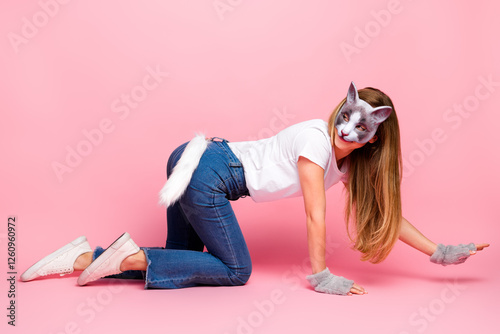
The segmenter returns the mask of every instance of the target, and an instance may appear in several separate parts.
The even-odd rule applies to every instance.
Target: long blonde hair
[[[402,220],[402,209],[400,187],[402,176],[402,162],[399,126],[394,106],[390,98],[378,89],[369,87],[358,90],[359,98],[365,101],[373,107],[384,106],[391,106],[393,110],[388,118],[380,124],[376,132],[377,140],[373,143],[367,143],[363,147],[355,149],[349,154],[349,166],[345,213],[346,228],[349,238],[354,244],[353,248],[363,253],[361,259],[364,261],[368,260],[373,263],[380,263],[387,257],[398,239]],[[335,117],[347,99],[344,98],[330,116],[328,126],[333,144],[335,138]],[[355,223],[356,237],[352,238],[349,227],[352,215]]]

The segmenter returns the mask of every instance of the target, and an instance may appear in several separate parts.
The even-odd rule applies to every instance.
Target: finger
[[[477,250],[483,250],[485,248],[490,246],[490,244],[486,243],[482,243],[484,244],[475,244]]]
[[[353,293],[358,294],[363,294],[367,293],[365,289],[356,284],[354,284],[350,291]]]
[[[351,296],[353,294],[359,295],[363,295],[364,293],[363,291],[353,288],[351,288],[350,292]]]
[[[354,284],[353,287],[354,288],[364,293],[366,293],[366,290],[362,287],[356,284]]]

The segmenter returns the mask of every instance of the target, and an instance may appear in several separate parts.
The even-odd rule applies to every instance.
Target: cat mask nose
[[[343,137],[348,141],[354,141],[360,143],[367,143],[375,134],[379,125],[389,117],[392,111],[392,107],[388,106],[382,106],[374,108],[364,100],[360,99],[354,82],[351,82],[347,95],[346,101],[336,116],[335,125],[339,134],[343,134]]]

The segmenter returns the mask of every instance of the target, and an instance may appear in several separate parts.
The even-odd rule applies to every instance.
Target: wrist
[[[324,263],[322,264],[312,265],[312,274],[316,274],[323,271],[327,268],[325,264]]]
[[[306,278],[313,287],[315,287],[328,277],[331,275],[329,268],[325,268],[324,270],[313,274],[306,277]]]
[[[426,255],[432,256],[436,251],[438,247],[438,244],[432,243],[432,245],[429,245],[426,253],[428,254]]]

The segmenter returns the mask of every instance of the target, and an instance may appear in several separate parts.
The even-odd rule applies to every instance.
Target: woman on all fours
[[[303,122],[290,126],[272,137],[256,141],[230,143],[226,139],[197,137],[174,150],[167,163],[168,180],[161,193],[162,201],[167,207],[167,239],[165,247],[138,247],[126,232],[105,250],[98,246],[93,252],[85,237],[80,237],[45,257],[29,268],[21,277],[23,282],[54,273],[65,274],[82,269],[78,284],[83,285],[103,277],[145,279],[145,288],[181,288],[202,285],[244,285],[250,277],[252,266],[248,249],[229,201],[250,195],[256,203],[303,195],[306,215],[307,236],[312,272],[307,279],[316,291],[341,295],[364,294],[366,290],[352,281],[332,274],[325,264],[325,213],[326,207],[325,190],[341,180],[347,189],[345,215],[346,223],[354,222],[355,229],[354,248],[363,253],[362,259],[377,263],[385,259],[398,239],[430,256],[430,261],[441,265],[458,264],[490,244],[435,245],[402,217],[400,191],[402,169],[398,121],[391,99],[379,90],[370,87],[358,91],[352,82],[346,97],[332,113],[328,122],[317,119]]]

